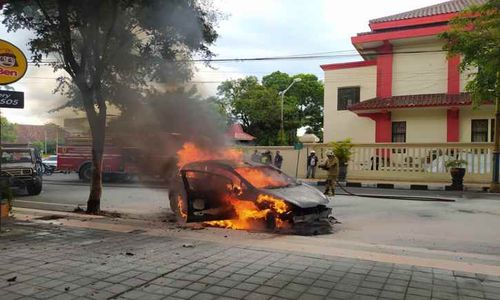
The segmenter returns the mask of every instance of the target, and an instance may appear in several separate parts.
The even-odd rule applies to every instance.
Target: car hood
[[[28,162],[24,163],[2,163],[1,166],[2,170],[13,169],[19,169],[28,168],[32,168],[32,163]]]
[[[264,189],[265,192],[275,196],[302,208],[307,208],[314,207],[318,205],[327,205],[330,201],[320,191],[306,184],[298,184],[300,185],[290,187],[273,189]]]

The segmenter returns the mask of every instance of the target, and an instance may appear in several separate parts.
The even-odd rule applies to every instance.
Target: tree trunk
[[[95,119],[89,118],[89,123],[91,123],[92,145],[92,174],[90,192],[87,204],[87,213],[92,214],[96,214],[100,212],[100,203],[102,192],[102,180],[104,145],[105,137],[106,115],[105,110],[100,112]]]
[[[494,141],[493,155],[492,172],[492,181],[490,187],[490,192],[500,193],[500,162],[500,101],[497,97],[496,101],[495,118]]]

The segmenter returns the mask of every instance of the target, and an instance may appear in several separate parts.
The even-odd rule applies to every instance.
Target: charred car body
[[[203,222],[221,220],[232,220],[247,216],[264,222],[268,229],[287,227],[298,228],[302,226],[316,225],[331,228],[330,221],[332,209],[328,207],[329,200],[322,193],[310,186],[303,184],[288,176],[274,167],[248,162],[221,160],[211,160],[207,161],[195,162],[184,165],[179,172],[176,185],[170,192],[170,203],[172,210],[182,217],[187,222]],[[245,211],[250,207],[245,204],[251,204],[257,211]]]
[[[34,148],[14,146],[4,146],[1,151],[1,175],[0,175],[2,183],[8,185],[9,187],[26,188],[28,193],[31,195],[37,195],[41,193],[42,189],[42,171],[41,162]]]

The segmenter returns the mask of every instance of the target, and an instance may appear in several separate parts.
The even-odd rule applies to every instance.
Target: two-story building
[[[382,143],[403,142],[408,143],[491,142],[493,138],[493,109],[491,105],[484,105],[477,109],[472,109],[470,96],[463,91],[470,72],[460,72],[458,68],[460,57],[447,57],[447,52],[442,50],[444,42],[437,36],[449,28],[448,22],[462,10],[473,4],[483,4],[486,0],[455,0],[368,21],[371,31],[358,34],[350,39],[363,59],[362,61],[321,65],[325,75],[324,120],[324,138],[325,142],[350,138],[356,143]]]

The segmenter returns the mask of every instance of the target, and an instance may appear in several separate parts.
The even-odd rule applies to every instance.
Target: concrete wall
[[[395,110],[391,112],[393,122],[400,121],[406,121],[406,126],[407,134],[406,139],[407,143],[443,143],[447,141],[447,114],[446,109],[440,108],[433,109],[431,108],[416,108],[412,109],[405,109]]]
[[[282,171],[287,174],[293,177],[304,178],[306,177],[307,167],[306,159],[311,150],[315,150],[321,162],[327,158],[324,154],[326,148],[323,144],[304,144],[304,148],[299,151],[290,146],[272,146],[268,147],[262,146],[245,147],[241,148],[245,154],[245,159],[250,160],[251,155],[256,149],[261,153],[269,149],[274,159],[276,151],[280,150],[280,153],[283,157]],[[318,177],[325,177],[325,172],[317,168],[316,173]]]
[[[471,142],[471,120],[476,119],[489,119],[489,130],[491,130],[491,120],[494,119],[494,107],[491,105],[483,105],[477,109],[467,108],[461,108],[459,117],[460,119],[460,142],[465,143]],[[489,131],[488,137],[491,138],[491,132]]]
[[[393,84],[392,89],[394,96],[405,95],[443,93],[447,93],[447,84],[448,64],[445,52],[425,52],[421,53],[405,53],[393,55]],[[413,43],[394,46],[393,52],[400,52],[438,51],[442,49],[442,43],[436,42]]]
[[[447,143],[447,108],[414,108],[412,109],[407,109],[393,110],[391,113],[393,122],[400,121],[406,121],[407,128],[407,143]],[[471,120],[476,119],[488,119],[490,123],[489,130],[491,130],[491,121],[494,117],[493,109],[493,105],[484,105],[476,109],[469,107],[461,107],[459,114],[459,138],[459,142],[463,143],[467,143],[471,142]],[[489,137],[492,135],[489,132]]]
[[[469,75],[470,75],[477,72],[477,68],[471,68],[473,69],[464,70],[460,75],[460,90],[461,92],[465,92],[465,87],[468,81],[470,81]]]
[[[449,172],[439,160],[429,161],[430,152],[447,154],[452,150],[462,154],[470,162],[464,179],[466,183],[487,184],[491,179],[491,156],[486,153],[491,153],[493,143],[424,143],[392,144],[359,144],[353,146],[353,155],[348,165],[348,182],[364,182],[368,181],[383,182],[444,183],[450,183]],[[306,178],[306,157],[311,150],[315,150],[321,162],[325,160],[325,152],[329,147],[324,144],[306,144],[302,150],[298,151],[290,147],[246,147],[242,148],[248,160],[255,149],[261,152],[269,149],[274,156],[276,149],[280,151],[284,158],[282,169],[285,173],[293,177]],[[383,149],[392,154],[390,159],[380,159],[379,169],[372,169],[372,158],[376,156]],[[316,178],[326,178],[326,173],[317,168]],[[298,171],[296,174],[297,160],[299,158]]]
[[[375,132],[375,123],[371,119],[358,117],[356,114],[347,110],[341,111],[337,111],[337,89],[341,87],[360,86],[360,101],[367,100],[376,97],[376,66],[368,66],[364,67],[326,71],[325,72],[324,118],[324,141],[327,142],[351,138],[356,143],[369,143],[374,142]]]

